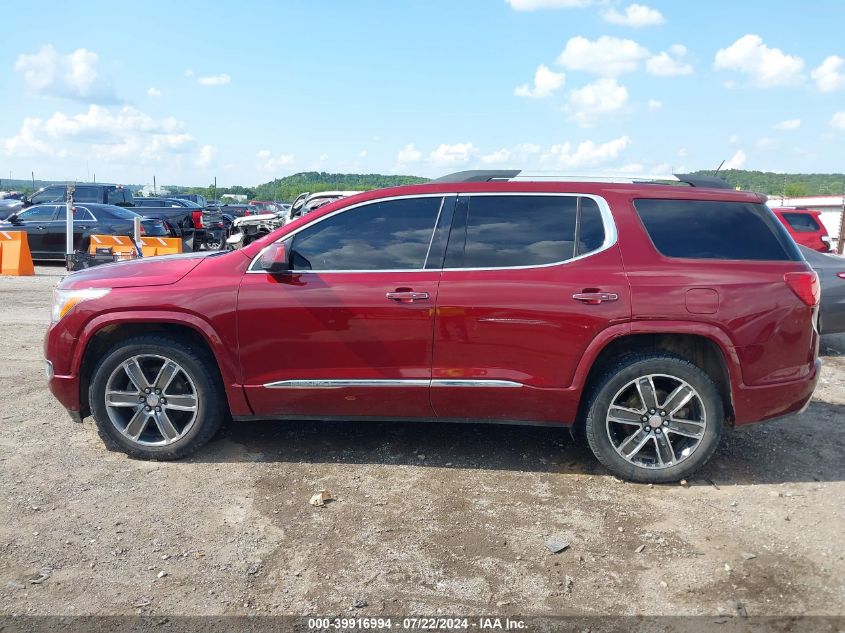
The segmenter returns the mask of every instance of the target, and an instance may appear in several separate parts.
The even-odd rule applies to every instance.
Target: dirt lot
[[[262,423],[236,425],[192,459],[176,463],[137,462],[104,449],[90,421],[74,425],[45,388],[41,346],[52,288],[63,270],[39,266],[36,279],[0,278],[0,394],[0,614],[193,614],[310,613],[346,615],[417,614],[733,614],[744,609],[749,615],[845,614],[845,337],[825,337],[823,378],[811,408],[802,416],[732,432],[702,474],[687,487],[625,484],[604,473],[589,453],[558,430],[471,425]],[[309,496],[325,487],[338,498],[321,510],[308,505]],[[543,544],[553,534],[570,541],[570,549],[554,556]]]

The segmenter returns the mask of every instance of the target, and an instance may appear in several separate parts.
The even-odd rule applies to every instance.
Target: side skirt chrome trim
[[[310,380],[285,380],[266,383],[262,387],[272,389],[332,389],[362,387],[486,387],[503,388],[524,387],[522,383],[507,380],[457,379],[357,379],[332,380],[312,379]]]

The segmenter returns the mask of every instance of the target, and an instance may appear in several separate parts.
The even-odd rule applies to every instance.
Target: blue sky
[[[273,2],[15,3],[4,8],[0,58],[0,177],[65,179],[136,183],[210,184],[255,184],[305,170],[399,173],[435,176],[461,169],[507,167],[573,173],[657,173],[715,167],[725,158],[729,166],[773,171],[818,172],[844,171],[845,111],[845,1],[712,1],[708,2],[583,0],[306,0]]]

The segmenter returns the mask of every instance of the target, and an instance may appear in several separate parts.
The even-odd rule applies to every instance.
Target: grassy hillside
[[[780,174],[772,172],[766,172],[742,170],[722,170],[718,175],[726,180],[734,187],[738,186],[743,190],[748,190],[775,196],[780,196],[785,192],[787,196],[824,195],[842,195],[845,187],[845,174]],[[697,175],[712,175],[712,171],[701,170],[693,173]]]
[[[322,172],[303,172],[252,187],[219,187],[216,192],[217,198],[226,193],[247,195],[249,199],[274,200],[290,202],[302,192],[316,192],[330,190],[368,190],[385,187],[426,182],[427,179],[413,176],[373,174],[337,174]],[[199,188],[188,188],[168,185],[167,188],[174,192],[197,193],[210,198],[214,197],[213,187]]]

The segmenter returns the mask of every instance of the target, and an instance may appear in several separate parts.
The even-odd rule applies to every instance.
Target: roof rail
[[[723,179],[715,176],[701,176],[686,174],[630,176],[619,175],[593,176],[583,176],[563,175],[551,173],[539,173],[533,174],[517,170],[468,170],[452,173],[434,180],[433,183],[460,183],[502,181],[546,181],[569,182],[591,182],[640,184],[681,183],[689,186],[722,189],[732,189],[731,185]]]
[[[509,180],[519,175],[522,170],[468,170],[453,173],[436,179],[431,182],[438,183],[457,183],[480,182],[486,182],[494,180]]]

